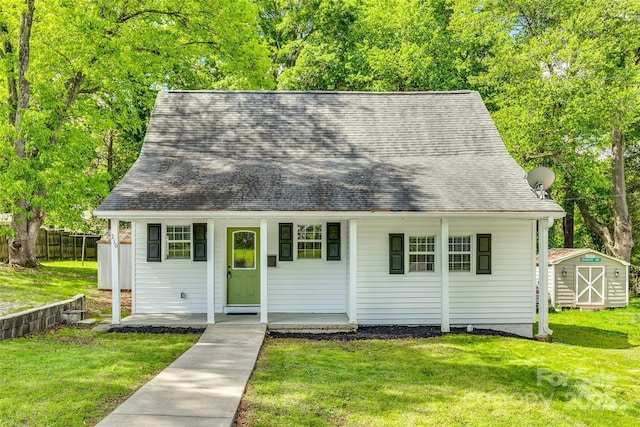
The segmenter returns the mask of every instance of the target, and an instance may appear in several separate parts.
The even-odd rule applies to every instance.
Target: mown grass
[[[553,337],[555,341],[580,346],[597,348],[622,349],[640,345],[640,297],[630,298],[630,305],[626,308],[605,310],[594,312],[586,312],[578,310],[566,310],[556,313],[550,313],[549,317],[550,327],[554,332]]]
[[[84,265],[77,261],[53,261],[51,262],[42,262],[42,265],[35,269],[15,268],[5,264],[0,266],[0,302],[5,303],[6,309],[0,311],[7,314],[68,299],[78,294],[86,294],[97,291],[97,261],[85,261]]]
[[[597,313],[563,312],[551,316],[555,344],[543,343],[524,339],[464,334],[422,339],[374,340],[348,342],[295,339],[267,339],[243,402],[237,424],[255,426],[402,426],[413,425],[484,426],[504,425],[553,426],[587,426],[636,425],[640,412],[640,351],[637,326],[638,300],[634,300],[631,308]]]
[[[19,339],[0,341],[0,426],[67,426],[94,425],[116,407],[138,388],[145,383],[191,346],[199,338],[198,334],[172,335],[97,333],[84,329],[63,327],[56,330]]]
[[[179,335],[127,334],[108,334],[70,327],[60,327],[47,332],[12,340],[0,341],[0,426],[62,426],[93,425],[114,409],[137,389],[193,345],[200,334]],[[0,267],[0,302],[11,305],[13,312],[66,299],[81,293],[89,295],[97,292],[96,274],[97,266],[96,262],[85,262],[84,266],[79,262],[46,262],[38,269],[18,269],[5,266]]]

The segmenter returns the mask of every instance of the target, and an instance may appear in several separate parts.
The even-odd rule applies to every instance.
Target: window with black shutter
[[[340,261],[341,257],[341,223],[327,223],[327,261]]]
[[[207,261],[207,243],[206,239],[207,229],[207,223],[193,223],[193,261]]]
[[[477,259],[476,274],[491,274],[491,234],[477,234]]]
[[[147,224],[147,262],[161,262],[161,224]]]
[[[389,234],[389,274],[404,274],[404,234]]]
[[[279,261],[293,261],[293,223],[279,223]]]

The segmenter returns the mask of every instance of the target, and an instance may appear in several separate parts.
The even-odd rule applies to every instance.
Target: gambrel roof
[[[237,212],[242,211],[294,211],[480,213],[549,213],[553,216],[561,215],[562,210],[553,200],[539,200],[526,182],[525,173],[508,153],[479,94],[473,91],[403,93],[323,92],[281,92],[163,91],[158,95],[139,159],[98,209],[100,217],[114,212],[153,211]]]

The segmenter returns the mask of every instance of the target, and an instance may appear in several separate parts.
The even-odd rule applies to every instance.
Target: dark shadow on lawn
[[[593,348],[610,349],[627,349],[636,347],[629,343],[627,334],[620,332],[576,325],[549,324],[549,328],[553,330],[553,341],[557,343]]]

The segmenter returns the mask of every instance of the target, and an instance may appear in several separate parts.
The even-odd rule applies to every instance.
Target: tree
[[[448,27],[451,11],[445,0],[351,0],[343,1],[333,0],[281,1],[257,0],[261,10],[261,30],[272,51],[272,73],[278,89],[314,90],[410,91],[415,90],[448,90],[468,87],[464,70],[457,67],[456,52],[452,47],[451,34]]]
[[[9,258],[11,265],[36,266],[35,247],[37,232],[48,216],[63,224],[73,223],[106,192],[109,177],[95,156],[104,140],[112,162],[107,172],[114,174],[113,155],[117,148],[117,141],[141,136],[153,88],[169,87],[256,88],[270,85],[265,77],[268,61],[265,50],[256,33],[256,10],[249,2],[224,0],[195,1],[155,0],[151,2],[111,0],[69,2],[60,0],[5,0],[0,7],[0,60],[6,75],[6,87],[0,90],[0,96],[8,101],[0,108],[0,183],[0,209],[13,215],[10,231]]]
[[[583,222],[611,254],[628,261],[633,247],[631,221],[627,205],[624,163],[626,144],[638,142],[629,139],[639,114],[640,88],[640,70],[638,66],[638,49],[640,9],[637,2],[627,1],[616,2],[575,0],[560,2],[550,0],[532,1],[527,0],[478,2],[472,0],[455,2],[454,28],[462,44],[474,46],[480,40],[487,40],[481,53],[472,62],[483,64],[484,70],[471,80],[482,88],[494,110],[494,118],[510,151],[527,168],[541,164],[552,167],[558,173],[557,197],[568,212],[569,222],[565,222],[565,244],[570,244],[573,235],[571,222],[577,205]]]

